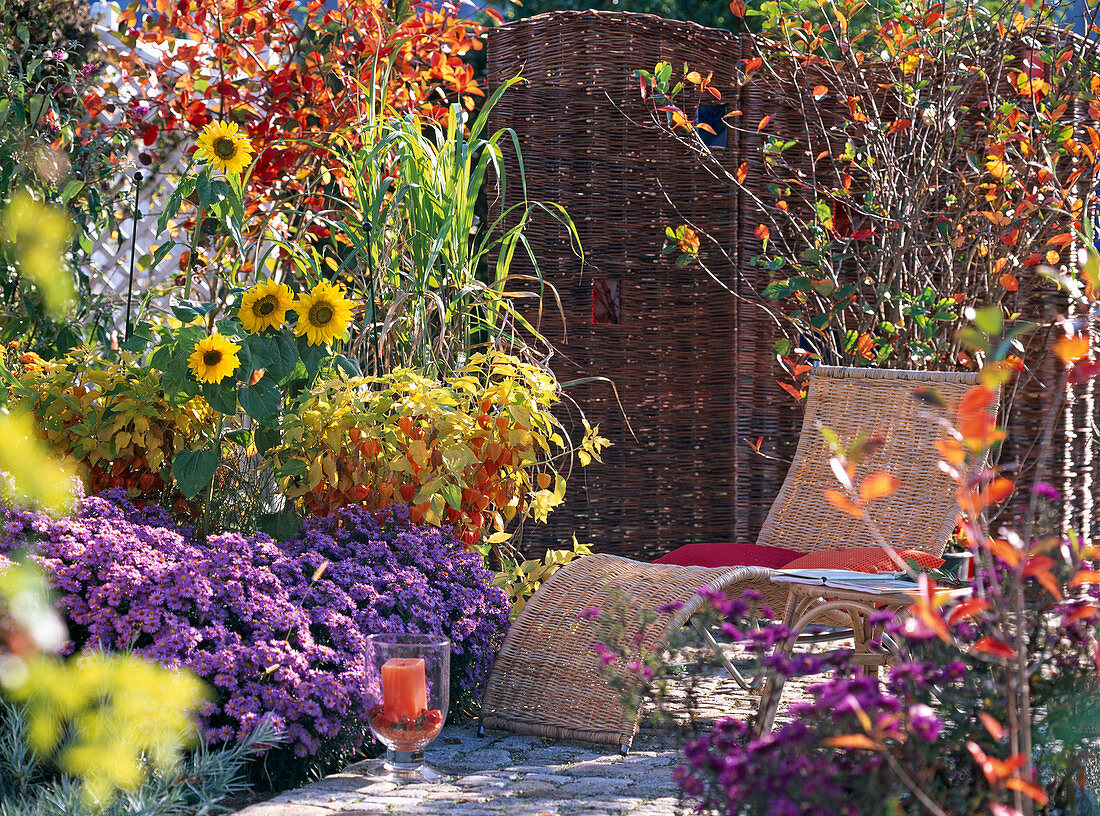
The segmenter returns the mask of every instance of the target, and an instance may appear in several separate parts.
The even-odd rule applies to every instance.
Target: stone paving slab
[[[372,779],[365,761],[314,783],[238,811],[237,816],[378,816],[382,814],[413,814],[431,816],[681,816],[694,810],[680,801],[671,774],[682,758],[682,743],[655,726],[652,708],[643,710],[642,726],[627,757],[619,756],[616,747],[546,740],[494,731],[479,739],[474,724],[448,726],[426,751],[428,762],[444,777],[431,783],[400,784]],[[669,711],[682,726],[692,719],[705,732],[719,717],[731,715],[749,719],[756,713],[759,696],[740,690],[725,673],[718,671],[708,677],[696,678],[701,684],[690,705],[685,689],[674,683]],[[818,678],[790,681],[783,701],[805,697],[805,687]]]
[[[614,749],[567,743],[548,744],[540,739],[495,733],[479,739],[473,725],[447,727],[426,752],[429,763],[444,776],[435,782],[403,784],[373,781],[369,774],[369,763],[359,763],[315,783],[237,812],[241,816],[362,816],[385,814],[417,814],[421,816],[591,816],[598,814],[634,814],[638,816],[670,816],[679,812],[671,772],[681,759],[680,749],[671,739],[650,733],[639,734],[636,745],[641,752],[621,757]]]

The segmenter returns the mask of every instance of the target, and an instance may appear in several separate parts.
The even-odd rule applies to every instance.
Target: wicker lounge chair
[[[636,717],[624,709],[617,693],[600,676],[593,648],[595,625],[578,617],[584,609],[604,607],[615,592],[628,591],[632,608],[654,610],[671,601],[683,604],[676,612],[658,614],[658,624],[649,628],[644,646],[657,649],[700,608],[702,601],[696,590],[703,586],[737,596],[750,587],[764,594],[776,615],[781,615],[786,602],[787,588],[770,581],[771,567],[739,564],[737,557],[745,553],[744,545],[728,545],[733,561],[726,567],[641,562],[610,555],[592,555],[565,566],[540,588],[513,623],[493,667],[482,705],[481,728],[498,728],[556,739],[573,739],[629,747],[637,728]],[[940,555],[959,520],[954,485],[938,468],[934,443],[945,431],[929,413],[953,419],[962,396],[978,381],[977,374],[818,367],[811,375],[801,435],[792,465],[755,544],[768,557],[778,547],[803,553],[875,546],[862,522],[835,509],[823,498],[825,489],[837,486],[828,463],[831,454],[819,430],[824,425],[846,442],[863,432],[881,434],[886,442],[861,464],[859,475],[886,470],[901,480],[897,494],[876,501],[871,513],[883,534],[898,548]],[[914,390],[930,386],[944,398],[946,406],[939,409],[913,397]],[[711,565],[722,545],[705,546]]]

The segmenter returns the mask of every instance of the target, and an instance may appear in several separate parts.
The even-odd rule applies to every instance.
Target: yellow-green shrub
[[[312,512],[322,514],[348,503],[363,502],[375,508],[397,502],[408,504],[413,522],[457,525],[465,542],[471,547],[485,529],[494,531],[488,540],[494,544],[507,540],[510,523],[527,518],[542,521],[564,499],[565,483],[556,466],[573,453],[560,425],[549,409],[558,400],[556,380],[544,370],[498,351],[476,355],[446,382],[428,378],[413,370],[402,369],[378,378],[340,377],[319,381],[302,400],[297,410],[284,416],[282,444],[268,453],[287,497],[301,498]],[[590,427],[577,449],[584,459],[599,459],[599,451],[607,443]]]

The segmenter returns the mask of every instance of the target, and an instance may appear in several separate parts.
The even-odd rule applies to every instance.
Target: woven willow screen
[[[780,387],[772,349],[779,335],[772,319],[757,305],[768,274],[750,264],[761,245],[753,231],[758,221],[732,184],[709,175],[687,147],[665,137],[653,126],[633,71],[662,61],[712,74],[724,100],[701,100],[696,118],[716,125],[709,148],[731,172],[761,149],[720,124],[723,114],[736,108],[750,124],[769,114],[776,128],[800,115],[794,105],[783,105],[781,90],[756,83],[738,89],[732,73],[750,43],[729,32],[645,15],[588,11],[547,13],[492,30],[487,44],[490,87],[520,74],[527,81],[508,90],[492,113],[494,128],[513,127],[520,143],[529,199],[561,203],[576,223],[584,248],[583,268],[563,228],[549,217],[537,218],[527,234],[544,280],[556,290],[561,313],[551,295],[544,298],[539,325],[558,351],[551,362],[560,381],[605,378],[567,388],[567,393],[613,443],[602,464],[572,473],[565,503],[545,524],[527,528],[527,548],[564,545],[572,534],[605,552],[649,559],[690,541],[754,541],[793,457],[802,411]],[[1090,391],[1061,416],[1055,426],[1056,458],[1045,465],[1046,476],[1069,496],[1066,521],[1092,535],[1092,507],[1100,492],[1094,397]],[[1020,385],[1010,423],[1009,459],[1026,458],[1041,430],[1040,415],[1059,379],[1053,368]],[[662,254],[665,227],[689,221],[719,245],[704,243],[700,252],[717,281],[697,269],[677,267],[674,254]],[[1035,317],[1063,306],[1052,293],[1034,293]],[[768,181],[750,159],[746,188],[763,195]],[[561,409],[566,425],[581,433],[576,407]],[[514,155],[507,167],[512,192],[519,186]],[[530,265],[520,260],[513,271],[534,274]],[[749,446],[763,439],[759,453]]]

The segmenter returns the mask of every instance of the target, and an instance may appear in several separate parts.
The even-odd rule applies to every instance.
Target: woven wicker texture
[[[823,490],[837,485],[829,465],[831,452],[819,428],[829,428],[845,446],[862,433],[878,434],[885,443],[864,458],[857,471],[857,481],[870,472],[884,471],[899,478],[899,491],[872,504],[871,515],[883,537],[895,547],[940,554],[957,523],[958,509],[953,481],[939,469],[935,441],[946,434],[934,418],[953,419],[962,395],[980,381],[977,374],[818,367],[811,377],[802,429],[794,462],[761,530],[757,543],[807,551],[876,545],[864,522],[835,508],[824,499]],[[943,409],[914,398],[913,390],[919,387],[934,388],[947,403]]]
[[[521,146],[529,198],[562,203],[575,219],[585,248],[585,265],[571,252],[566,232],[549,217],[536,218],[527,234],[544,278],[560,295],[562,314],[547,297],[540,326],[560,352],[551,362],[561,382],[603,376],[615,384],[629,427],[610,384],[598,382],[572,387],[568,393],[612,442],[604,465],[573,474],[565,503],[544,525],[529,526],[526,545],[531,551],[565,544],[573,534],[614,553],[649,559],[688,542],[754,540],[772,506],[799,438],[800,410],[776,382],[781,377],[772,354],[777,327],[758,305],[770,274],[750,262],[761,251],[755,197],[770,202],[769,179],[758,157],[766,133],[756,133],[753,124],[770,115],[767,132],[799,135],[816,149],[793,149],[787,155],[807,173],[839,117],[832,94],[817,102],[809,94],[814,77],[734,83],[736,60],[754,53],[752,38],[645,15],[594,11],[549,13],[509,24],[488,34],[489,85],[522,74],[528,82],[507,92],[493,112],[493,127],[513,127]],[[1023,477],[1042,476],[1066,495],[1064,523],[1091,539],[1097,533],[1094,507],[1100,496],[1100,457],[1095,386],[1078,391],[1054,424],[1054,454],[1039,472],[1036,455],[1044,414],[1058,395],[1061,371],[1049,354],[1049,337],[1027,338],[1026,364],[1038,373],[1006,388],[1008,438],[999,460]],[[634,69],[651,68],[659,60],[709,73],[728,110],[741,110],[743,127],[727,131],[727,147],[713,150],[728,171],[747,161],[746,195],[707,174],[690,150],[657,132],[640,97]],[[704,241],[701,256],[736,297],[695,269],[680,269],[661,251],[665,226],[690,223],[725,247],[724,255]],[[1024,274],[1014,309],[1035,322],[1048,322],[1069,308],[1064,295]],[[593,293],[605,280],[618,287],[619,323],[593,323]],[[579,432],[578,416],[562,409],[566,425]],[[518,177],[514,156],[506,158],[510,180]],[[760,438],[767,458],[748,447]],[[521,260],[514,271],[533,273]]]
[[[596,639],[596,624],[578,617],[588,607],[607,608],[619,588],[629,594],[631,610],[654,609],[667,602],[678,601],[685,605],[674,614],[658,613],[656,622],[646,630],[643,648],[651,649],[666,641],[702,605],[699,586],[740,595],[740,588],[765,580],[771,570],[749,567],[726,569],[647,564],[611,555],[591,555],[568,564],[544,584],[511,627],[496,661],[482,704],[482,725],[555,739],[573,739],[605,744],[629,745],[636,731],[636,720],[622,706],[618,694],[600,677],[597,658],[591,647]]]
[[[547,298],[541,327],[560,353],[551,361],[561,382],[596,376],[613,381],[626,421],[611,386],[604,381],[570,388],[568,393],[612,442],[604,464],[573,475],[564,506],[553,513],[548,524],[528,527],[526,547],[561,546],[572,534],[614,553],[649,559],[689,541],[752,540],[782,480],[797,434],[798,413],[778,386],[770,354],[775,337],[755,307],[744,305],[697,269],[677,268],[674,255],[662,254],[665,226],[688,222],[716,238],[730,255],[703,244],[705,260],[725,284],[738,290],[739,202],[731,187],[702,170],[687,148],[661,136],[650,120],[632,71],[664,61],[711,72],[722,89],[733,87],[740,40],[730,33],[644,15],[594,12],[556,12],[516,22],[490,32],[487,50],[490,86],[521,73],[528,82],[507,92],[493,111],[493,127],[514,127],[522,150],[529,198],[561,203],[576,222],[585,250],[585,266],[570,252],[565,232],[548,218],[536,219],[527,233],[544,277],[560,295],[565,324]],[[602,280],[616,284],[621,308],[618,323],[593,323],[593,288]],[[779,462],[756,457],[742,439],[787,440]],[[736,169],[739,152],[735,131],[729,130],[727,147],[715,150],[728,169]],[[578,416],[566,415],[565,422],[579,432]],[[534,272],[519,262],[517,272]]]
[[[896,495],[873,502],[872,516],[889,540],[897,546],[940,555],[958,517],[954,483],[937,469],[934,440],[943,435],[936,417],[953,417],[960,399],[979,380],[976,374],[921,372],[820,367],[810,377],[805,418],[796,456],[757,542],[808,552],[873,543],[859,521],[834,509],[824,498],[825,489],[836,486],[820,426],[831,428],[845,445],[861,433],[880,434],[886,442],[859,467],[858,476],[875,471],[891,472],[903,482]],[[647,633],[646,648],[660,645],[697,610],[700,600],[694,587],[706,585],[736,597],[749,587],[761,592],[777,616],[786,606],[788,587],[767,580],[774,571],[761,567],[705,568],[650,564],[611,556],[588,556],[561,568],[530,600],[511,627],[493,669],[483,701],[483,725],[558,739],[580,739],[599,743],[630,744],[636,724],[620,704],[618,694],[599,676],[592,647],[595,635],[593,625],[577,617],[584,609],[606,607],[616,585],[628,593],[631,609],[657,610],[662,603],[677,601],[687,604],[675,615],[660,616],[660,624]],[[919,387],[933,387],[947,405],[938,409],[912,396]],[[844,626],[847,620],[840,614],[823,622]]]

